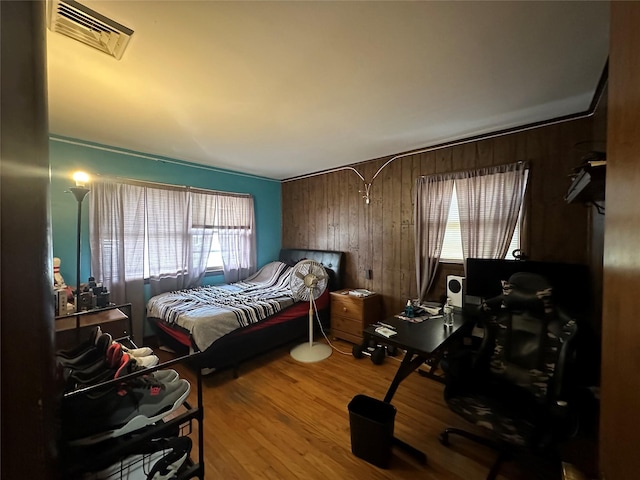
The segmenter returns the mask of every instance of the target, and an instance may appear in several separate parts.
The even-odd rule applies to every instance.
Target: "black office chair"
[[[573,355],[572,341],[577,331],[577,323],[560,310],[553,307],[551,286],[542,276],[521,272],[513,275],[503,285],[503,294],[484,303],[480,316],[484,329],[484,336],[478,350],[470,353],[458,352],[446,360],[446,376],[445,399],[451,410],[468,421],[487,430],[489,437],[483,437],[455,428],[447,428],[440,436],[441,443],[448,446],[450,434],[459,435],[498,450],[499,454],[487,477],[490,480],[497,476],[501,463],[522,449],[533,450],[539,453],[551,453],[557,441],[571,430],[571,412],[568,402],[569,396],[570,366]]]

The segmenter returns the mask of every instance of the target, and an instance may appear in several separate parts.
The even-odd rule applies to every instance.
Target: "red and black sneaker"
[[[139,358],[134,357],[123,351],[119,343],[113,342],[108,349],[104,361],[89,368],[84,370],[71,372],[67,382],[67,391],[70,391],[104,382],[146,369],[146,367],[140,365]],[[174,370],[159,370],[155,371],[151,374],[156,380],[167,383],[171,382],[178,379],[178,373]]]
[[[165,383],[157,380],[153,375],[143,375],[123,382],[115,387],[64,397],[62,403],[62,436],[71,445],[91,445],[107,439],[121,436],[155,423],[178,408],[186,399],[190,391],[190,385],[188,381],[180,379]]]
[[[82,369],[66,369],[67,383],[67,391],[69,391],[84,387],[93,385],[116,378],[116,374],[123,364],[129,361],[128,355],[123,353],[120,344],[116,343],[111,343],[102,359]]]

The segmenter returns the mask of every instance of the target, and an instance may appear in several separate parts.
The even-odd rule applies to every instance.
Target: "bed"
[[[329,292],[342,288],[342,280],[344,264],[344,252],[321,250],[297,249],[282,249],[277,261],[271,262],[259,270],[256,274],[241,282],[166,293],[151,298],[147,304],[147,318],[157,337],[160,345],[178,352],[201,352],[197,356],[197,367],[207,373],[232,368],[236,377],[241,362],[286,344],[308,338],[308,302],[295,302],[287,286],[291,268],[298,262],[305,259],[314,260],[322,264],[329,276],[328,287],[316,302],[321,321],[325,327],[329,322]]]

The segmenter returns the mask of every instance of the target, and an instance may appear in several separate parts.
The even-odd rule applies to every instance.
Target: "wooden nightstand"
[[[363,338],[362,332],[367,326],[380,320],[382,312],[381,296],[375,293],[365,297],[357,297],[349,294],[349,289],[345,289],[331,292],[331,333],[333,337],[349,341],[356,344],[361,343]]]

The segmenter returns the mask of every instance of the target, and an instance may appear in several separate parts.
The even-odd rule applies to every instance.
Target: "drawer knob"
[[[347,311],[347,308],[343,306],[342,308],[344,313],[345,312]]]

